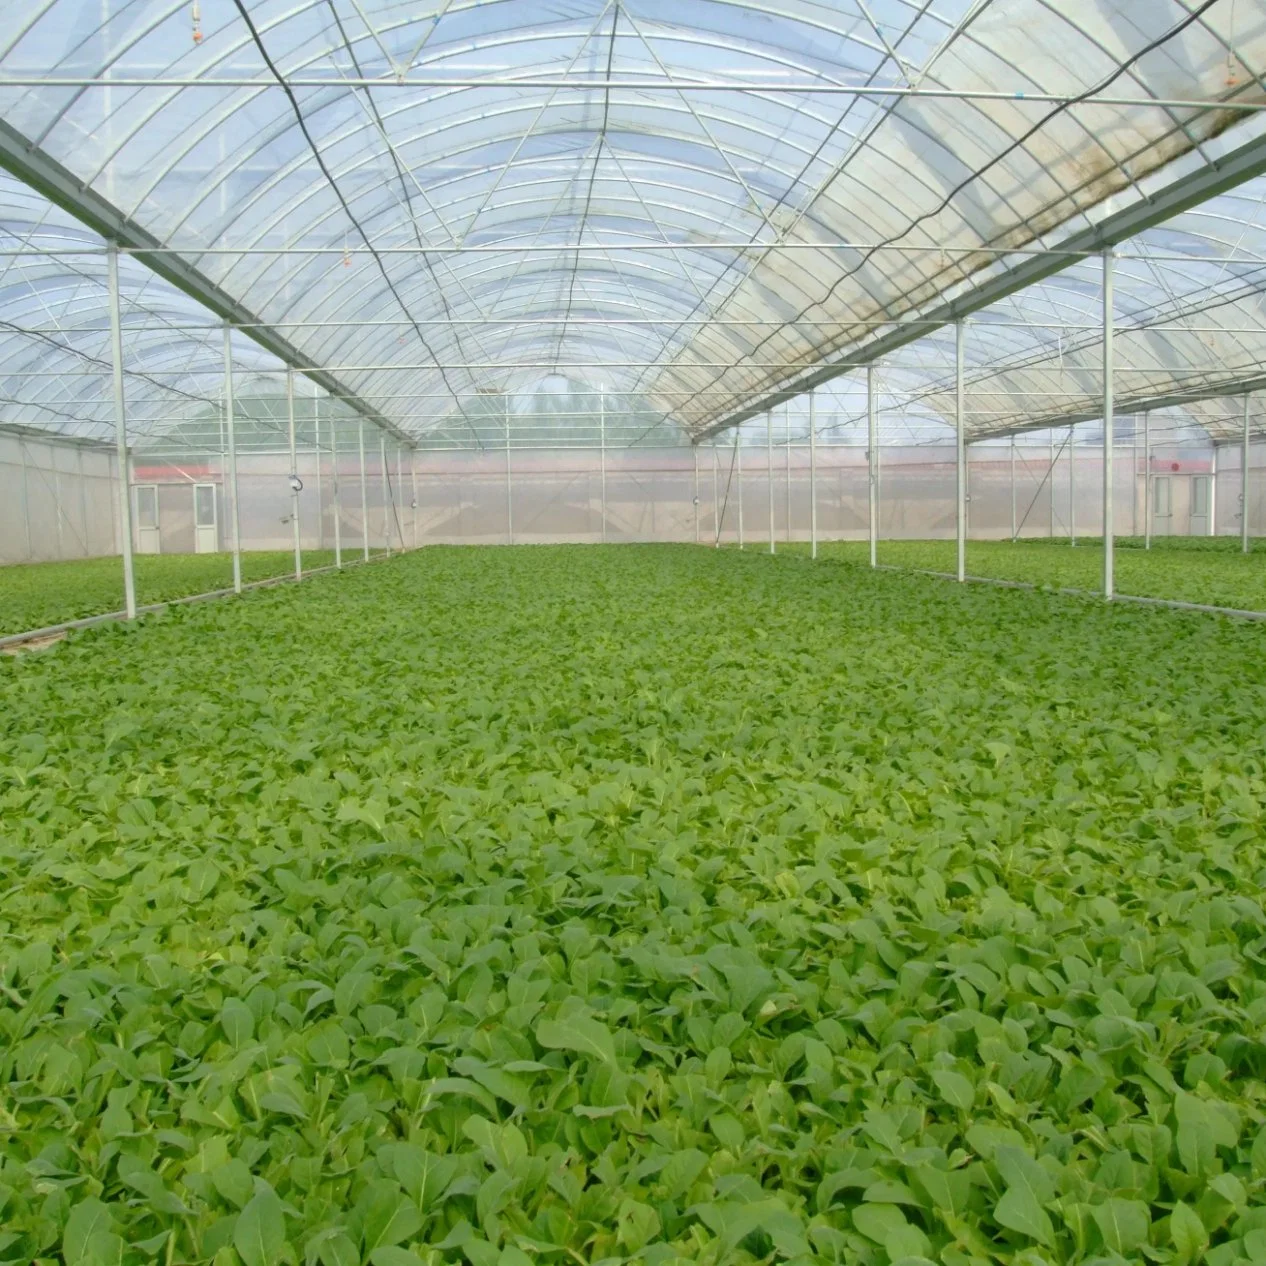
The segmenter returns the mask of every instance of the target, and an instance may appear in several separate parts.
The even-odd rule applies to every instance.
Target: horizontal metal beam
[[[937,303],[918,313],[910,326],[900,323],[849,352],[846,359],[817,367],[784,387],[764,395],[701,432],[704,436],[723,431],[797,397],[807,391],[889,355],[926,334],[929,327],[945,327],[1064,270],[1072,260],[1067,256],[1051,254],[1026,258],[999,273],[985,278],[961,295]],[[1072,234],[1060,244],[1059,248],[1088,254],[1114,246],[1266,171],[1266,136],[1258,136],[1238,148],[1119,211],[1109,213],[1095,225]]]
[[[113,441],[96,440],[72,435],[50,429],[24,425],[20,423],[0,421],[0,435],[12,435],[20,439],[48,443],[61,443],[71,446],[113,454],[116,448]],[[91,404],[104,403],[104,399],[85,402]]]
[[[0,118],[0,167],[70,214],[102,237],[116,243],[149,269],[245,333],[247,337],[374,424],[402,441],[411,438],[323,368],[300,369],[310,358],[181,256],[165,250],[162,242]]]
[[[1191,406],[1208,400],[1244,396],[1266,390],[1266,368],[1254,374],[1228,378],[1217,384],[1206,384],[1201,387],[1146,394],[1117,391],[1114,415],[1119,417]],[[1101,410],[1092,406],[1069,411],[1053,412],[1004,431],[990,431],[990,438],[1085,422],[1101,420]],[[1239,415],[1227,423],[1239,435],[1242,423]],[[1262,426],[1255,434],[1266,433],[1266,416]],[[1219,441],[1211,436],[1215,446]],[[1192,418],[1200,425],[1200,418]]]
[[[1266,110],[1266,103],[1259,100],[1236,100],[1233,92],[1225,99],[1164,98],[1105,94],[1054,94],[1026,90],[984,90],[844,84],[821,80],[781,81],[743,81],[683,79],[667,75],[651,77],[539,76],[494,72],[484,76],[402,75],[375,77],[311,74],[284,76],[284,84],[292,88],[411,88],[438,89],[524,88],[592,92],[632,91],[745,93],[1002,102],[1065,106],[1090,105],[1170,110],[1235,110],[1247,113]],[[0,88],[228,88],[273,89],[281,86],[276,78],[253,76],[180,76],[160,75],[76,76],[52,73],[0,74]]]
[[[522,243],[511,241],[470,245],[376,246],[291,246],[287,247],[171,246],[120,250],[122,254],[189,257],[335,257],[344,259],[362,255],[391,256],[428,256],[565,254],[744,252],[758,248],[768,252],[809,252],[852,251],[863,253],[932,254],[945,257],[968,256],[1063,258],[1066,264],[1098,256],[1099,248],[954,246],[836,241],[765,241],[750,239],[731,241],[641,241]],[[1264,266],[1266,259],[1259,253],[1242,252],[1231,255],[1193,255],[1189,253],[1131,252],[1117,252],[1116,259],[1187,264]],[[64,247],[0,246],[0,258],[77,258],[107,255],[108,247],[76,245]]]

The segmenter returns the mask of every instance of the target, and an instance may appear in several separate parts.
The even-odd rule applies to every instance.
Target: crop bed
[[[0,1261],[372,1265],[809,1261],[913,1266],[1092,1261],[1254,1263],[1266,1251],[1266,870],[1263,629],[1231,621],[731,551],[626,546],[424,550],[387,564],[78,634],[42,655],[0,662],[0,1132]]]
[[[1223,538],[1156,538],[1150,551],[1142,549],[1142,540],[1118,540],[1115,555],[1116,586],[1119,593],[1266,612],[1266,549],[1259,540],[1251,554],[1241,554],[1239,539]],[[1044,586],[1094,591],[1102,589],[1103,552],[1100,540],[1081,540],[1074,548],[1066,541],[1036,540],[967,542],[968,575],[1025,582]],[[879,563],[904,568],[954,572],[957,548],[952,540],[884,540],[877,545]],[[869,556],[866,542],[824,542],[820,547],[820,556],[862,562]],[[796,545],[793,552],[804,553],[807,547]]]
[[[120,557],[103,557],[85,560],[0,566],[0,636],[46,627],[94,615],[118,611],[124,607],[122,564]],[[232,586],[232,555],[222,553],[198,555],[139,555],[134,558],[138,605],[152,604]],[[242,553],[242,575],[245,583],[291,574],[293,567],[292,551],[254,551]],[[304,551],[304,570],[333,564],[333,551]]]

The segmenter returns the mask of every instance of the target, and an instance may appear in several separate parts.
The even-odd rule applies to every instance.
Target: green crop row
[[[1115,555],[1116,588],[1119,593],[1266,612],[1266,550],[1256,549],[1246,556],[1239,551],[1239,542],[1224,538],[1159,538],[1151,550],[1143,550],[1142,541],[1118,540]],[[1098,591],[1102,589],[1103,554],[1101,541],[1090,539],[1077,544],[1039,539],[1016,541],[968,541],[967,546],[967,574],[1049,587]],[[886,566],[953,573],[956,566],[956,546],[953,540],[882,540],[877,545],[878,562]],[[818,549],[821,557],[864,563],[869,555],[866,541],[823,542]],[[799,542],[793,546],[779,545],[780,550],[802,557],[809,547]],[[750,547],[759,552],[763,545],[758,541]]]
[[[389,563],[76,634],[51,650],[0,661],[0,1261],[228,1266],[492,1266],[788,1262],[899,1266],[1141,1261],[1226,1266],[1262,1260],[1266,1239],[1266,795],[1263,630],[1247,623],[732,551],[620,546],[426,550]]]
[[[39,628],[123,609],[124,601],[122,563],[119,557],[103,557],[84,560],[0,566],[0,636]],[[232,587],[232,559],[230,553],[196,555],[137,555],[134,561],[138,604],[145,605]],[[291,574],[294,554],[287,551],[257,551],[242,553],[242,575],[245,583]],[[326,566],[334,562],[333,551],[304,551],[304,569]]]

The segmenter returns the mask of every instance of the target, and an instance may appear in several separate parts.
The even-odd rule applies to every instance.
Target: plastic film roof
[[[1189,103],[1265,102],[1266,10],[1236,0],[836,0],[424,0],[215,0],[194,27],[191,5],[166,0],[2,0],[0,115],[28,153],[52,161],[146,232],[406,433],[447,426],[480,394],[526,391],[548,374],[649,402],[696,435],[930,306],[1093,221],[1105,205],[1126,206],[1176,162],[1194,171],[1258,126],[1254,116]],[[1118,266],[1118,317],[1119,396],[1231,390],[1262,360],[1260,188],[1246,186],[1130,244]],[[969,330],[974,432],[982,435],[1095,412],[1099,264],[1090,260],[985,311]],[[0,411],[23,405],[20,421],[84,429],[109,413],[68,390],[67,368],[107,351],[101,255],[5,257]],[[153,428],[214,397],[219,341],[200,305],[125,258],[129,400]],[[66,208],[51,207],[8,180],[0,188],[0,222],[10,248],[55,240],[101,247]],[[952,338],[932,332],[892,372],[933,411],[944,412]],[[243,366],[274,371],[281,363],[242,347]]]

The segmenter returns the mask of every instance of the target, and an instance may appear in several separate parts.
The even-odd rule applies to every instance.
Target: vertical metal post
[[[711,446],[713,454],[712,473],[712,499],[714,526],[714,547],[719,549],[722,523],[719,495],[719,459],[715,436]]]
[[[50,447],[49,453],[52,467],[52,477],[57,546],[57,556],[59,560],[65,558],[64,539],[64,525],[65,517],[62,501],[62,488],[61,473],[57,465],[57,452]]]
[[[879,516],[878,425],[876,367],[871,363],[867,368],[867,404],[868,438],[867,458],[868,466],[868,523],[869,563],[872,568],[877,567],[877,548]]]
[[[337,441],[338,429],[336,415],[331,420],[331,458],[333,493],[335,566],[342,569],[340,479]]]
[[[108,254],[108,278],[113,388],[119,491],[120,531],[122,554],[125,606],[127,617],[134,620],[136,614],[136,596],[133,551],[132,503],[130,481],[123,370],[123,359],[118,269],[118,246],[112,242]],[[25,453],[23,449],[23,502],[29,555],[30,543],[29,509],[26,482]]]
[[[1048,471],[1047,478],[1048,500],[1048,537],[1053,538],[1055,526],[1055,505],[1054,490],[1055,468],[1055,452],[1053,434],[1051,429],[1048,440]]]
[[[325,508],[324,504],[320,418],[321,397],[318,391],[314,396],[313,402],[314,424],[314,445],[316,466],[315,475],[315,485],[317,508],[317,550],[324,550]]]
[[[1105,249],[1102,256],[1103,344],[1103,530],[1104,545],[1103,582],[1105,600],[1112,600],[1115,588],[1114,567],[1114,523],[1113,468],[1114,414],[1114,291],[1113,252]]]
[[[738,546],[739,550],[744,550],[744,528],[743,517],[741,439],[740,428],[735,427],[735,475],[737,510],[737,532]]]
[[[401,497],[403,503],[403,445],[397,444],[397,471],[396,490]],[[400,551],[405,553],[406,547],[402,523],[397,509],[395,516],[396,520],[396,525],[400,543]],[[393,493],[393,505],[395,504]]]
[[[785,404],[782,408],[782,468],[786,476],[782,507],[787,513],[781,528],[786,534],[787,543],[791,541],[791,404]]]
[[[89,531],[86,489],[86,478],[84,473],[83,456],[83,448],[77,448],[77,472],[82,530],[83,534],[81,542],[82,548],[81,556],[86,557],[90,555],[89,542]]]
[[[693,491],[694,539],[696,545],[700,543],[701,532],[700,523],[699,473],[698,464],[698,448],[697,443],[692,443]]]
[[[965,581],[966,567],[966,459],[964,393],[964,320],[960,318],[955,321],[955,407],[956,429],[956,575],[959,582]]]
[[[391,540],[391,513],[394,506],[394,498],[390,482],[390,476],[385,441],[385,432],[380,430],[380,480],[383,509],[384,545],[386,553],[389,557],[392,551]]]
[[[230,516],[233,577],[233,589],[236,594],[242,593],[239,493],[237,470],[235,422],[235,411],[230,323],[226,320],[223,324],[224,370],[225,378],[225,418],[229,475],[231,512]]]
[[[1012,543],[1016,541],[1018,533],[1016,487],[1016,439],[1014,433],[1010,438],[1010,452],[1009,456],[1010,474],[1010,532]]]
[[[1241,468],[1241,551],[1246,554],[1250,552],[1249,474],[1250,456],[1250,397],[1246,394],[1244,399]]]
[[[1152,486],[1150,424],[1150,413],[1144,413],[1144,483],[1143,506],[1145,549],[1150,550],[1152,531]]]
[[[513,520],[513,499],[509,412],[509,401],[508,394],[504,394],[503,401],[505,440],[506,501],[507,543],[513,545],[514,541]]]
[[[775,501],[773,481],[773,423],[772,408],[767,410],[767,493],[769,552],[772,556],[776,551],[775,528]]]
[[[1132,419],[1131,442],[1131,467],[1133,476],[1131,490],[1131,536],[1136,539],[1138,535],[1138,444],[1139,434],[1137,422],[1137,415]]]
[[[817,489],[816,428],[816,393],[812,388],[809,393],[809,443],[810,465],[810,518],[811,558],[816,559],[818,551]]]
[[[367,494],[367,481],[365,461],[364,430],[364,420],[362,416],[358,421],[358,437],[360,472],[360,486],[362,517],[362,542],[363,560],[368,561],[370,553]]]
[[[30,496],[25,441],[19,433],[17,440],[21,469],[21,486],[24,535],[26,557],[29,562],[34,559],[30,517]],[[130,491],[128,487],[127,466],[124,462],[119,475],[119,480],[130,510]],[[131,540],[130,523],[127,528],[127,540]]]
[[[1067,445],[1069,456],[1069,540],[1072,547],[1076,546],[1075,506],[1076,486],[1075,478],[1076,470],[1075,459],[1076,455],[1075,444],[1075,424],[1069,424]]]
[[[411,533],[412,545],[414,549],[418,548],[418,511],[416,473],[416,445],[411,445],[410,452],[411,509]]]
[[[1213,447],[1209,480],[1208,513],[1207,536],[1216,536],[1216,522],[1218,459],[1218,448],[1215,442]]]
[[[297,451],[295,418],[293,369],[287,368],[286,375],[286,386],[288,421],[288,435],[290,466],[291,500],[291,513],[295,580],[302,579],[302,567],[299,504],[299,483],[297,469]]]
[[[600,507],[601,529],[601,541],[605,544],[608,538],[607,519],[606,441],[605,416],[605,388],[601,388],[600,393]]]

